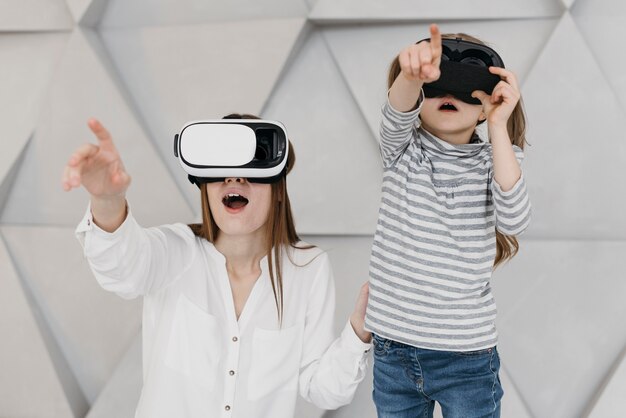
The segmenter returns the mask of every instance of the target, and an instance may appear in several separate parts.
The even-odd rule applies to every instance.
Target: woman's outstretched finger
[[[68,162],[68,165],[72,166],[76,166],[85,159],[94,156],[99,151],[99,147],[91,143],[87,143],[82,145],[73,153]]]

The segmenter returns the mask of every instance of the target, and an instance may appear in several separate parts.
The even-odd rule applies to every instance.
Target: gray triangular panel
[[[30,306],[29,299],[24,291],[3,240],[0,235],[0,329],[2,340],[0,353],[0,415],[8,417],[37,417],[74,418],[73,407],[78,406],[83,410],[85,405],[73,405],[65,392],[62,380],[57,374],[53,359],[48,351],[45,340],[40,331],[35,315]]]
[[[626,109],[626,74],[624,70],[626,63],[626,57],[622,52],[624,48],[624,29],[626,25],[626,2],[613,0],[608,1],[586,0],[578,0],[571,9],[571,13],[589,50],[594,57],[621,104],[623,109]]]
[[[500,336],[499,346],[501,358],[533,416],[539,417],[566,418],[584,415],[598,388],[614,365],[626,342],[626,332],[620,319],[626,317],[626,306],[623,302],[626,286],[623,273],[626,269],[626,241],[552,241],[522,240],[520,253],[508,264],[498,269],[492,281],[499,310],[498,328]]]
[[[603,418],[615,416],[621,412],[626,410],[626,398],[624,395],[626,392],[626,350],[620,358],[616,366],[615,370],[610,373],[609,379],[602,388],[602,392],[598,394],[598,398],[587,418]]]
[[[72,17],[64,0],[21,0],[17,1],[4,1],[0,2],[0,32],[37,31],[50,31],[71,30],[74,24]]]
[[[96,400],[86,417],[87,418],[107,418],[111,417],[122,418],[133,418],[135,414],[135,410],[140,396],[142,385],[142,354],[141,333],[137,334],[125,355],[116,367],[110,378]]]
[[[282,121],[285,125],[298,157],[295,168],[289,176],[289,189],[299,231],[306,233],[333,234],[372,234],[375,228],[382,174],[382,168],[377,146],[344,81],[334,62],[325,42],[320,34],[315,33],[304,46],[287,73],[275,90],[264,111],[264,117]]]
[[[271,30],[272,19],[280,19],[305,18],[308,13],[308,6],[305,0],[265,0],[261,2],[252,2],[245,0],[213,1],[181,0],[110,0],[99,25],[105,28],[117,28],[124,27],[129,28],[163,26],[189,25],[240,20],[244,21],[261,22],[268,20],[265,24],[265,30]]]
[[[33,295],[45,317],[47,323],[89,402],[94,401],[138,330],[141,319],[141,300],[128,301],[101,289],[92,274],[72,229],[47,227],[3,227],[2,231],[15,262],[23,276],[28,282]]]
[[[40,122],[21,167],[1,219],[4,223],[34,224],[75,225],[81,218],[87,202],[87,194],[82,190],[65,193],[61,187],[61,175],[69,157],[77,147],[88,141],[96,142],[85,124],[89,117],[98,116],[111,132],[133,182],[127,194],[137,217],[143,224],[150,225],[169,222],[192,220],[193,214],[135,117],[115,82],[89,44],[83,30],[77,29],[73,34],[53,80]]]
[[[440,0],[435,2],[426,0],[318,0],[310,15],[311,19],[322,22],[345,21],[416,21],[429,22],[437,20],[463,19],[547,18],[560,16],[564,8],[563,4],[558,0],[530,0],[526,1],[476,0],[465,2],[461,2],[454,0]]]
[[[38,33],[34,34],[3,34],[0,38],[0,62],[11,64],[0,66],[0,96],[7,99],[0,101],[0,126],[2,126],[2,152],[0,152],[0,214],[8,198],[9,191],[19,169],[18,160],[22,160],[24,150],[35,129],[48,87],[69,38],[69,34]]]
[[[626,198],[616,190],[623,190],[623,168],[626,164],[626,142],[622,140],[624,112],[615,95],[615,91],[607,82],[601,69],[569,14],[565,14],[524,83],[525,105],[529,121],[527,138],[531,145],[526,150],[527,157],[524,166],[534,207],[533,222],[527,234],[532,237],[626,239]]]

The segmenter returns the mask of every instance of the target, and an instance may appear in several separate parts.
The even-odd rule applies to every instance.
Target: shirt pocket
[[[165,357],[165,365],[182,374],[192,382],[206,390],[211,391],[215,388],[218,364],[221,356],[221,349],[218,336],[219,329],[216,318],[196,305],[184,295],[180,295],[177,303]]]
[[[301,353],[303,328],[300,324],[289,328],[277,330],[269,330],[258,328],[254,330],[252,346],[252,359],[248,385],[248,396],[250,400],[257,400],[271,393],[283,391],[297,390]]]

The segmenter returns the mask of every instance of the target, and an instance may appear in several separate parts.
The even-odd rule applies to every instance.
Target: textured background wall
[[[0,417],[132,417],[140,386],[140,301],[124,301],[97,288],[72,233],[84,210],[88,196],[82,191],[63,193],[60,186],[61,169],[75,146],[92,139],[85,120],[97,115],[114,135],[134,182],[128,195],[138,219],[145,225],[198,219],[199,200],[171,154],[172,135],[188,120],[218,117],[237,110],[280,120],[286,125],[299,157],[289,185],[299,229],[307,239],[331,251],[338,289],[337,329],[346,321],[361,282],[367,279],[367,264],[377,211],[381,169],[377,152],[376,135],[387,64],[402,47],[427,35],[427,23],[438,22],[444,31],[464,31],[488,40],[520,78],[530,124],[525,170],[534,207],[534,223],[522,239],[520,256],[496,273],[493,282],[498,302],[505,417],[619,417],[626,408],[626,327],[626,257],[625,116],[626,78],[622,39],[626,36],[626,3],[618,0],[229,0],[1,0],[0,9],[0,339]],[[370,376],[359,390],[352,405],[328,414],[302,403],[297,417],[374,417]]]

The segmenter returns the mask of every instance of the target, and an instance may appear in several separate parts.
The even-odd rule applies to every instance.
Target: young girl
[[[333,341],[334,285],[327,255],[315,247],[302,243],[295,231],[286,186],[286,174],[272,184],[253,183],[244,178],[227,178],[219,182],[200,184],[203,222],[199,225],[176,224],[147,229],[139,226],[126,202],[126,193],[130,180],[110,135],[98,121],[92,119],[88,124],[100,143],[83,145],[71,157],[65,169],[63,184],[65,191],[83,185],[91,195],[90,208],[76,230],[92,269],[102,287],[125,298],[144,297],[143,320],[143,388],[135,417],[157,418],[187,417],[292,418],[294,414],[297,392],[320,408],[333,409],[350,402],[358,383],[363,379],[370,334],[363,329],[368,287],[363,286],[354,312],[339,338]],[[290,149],[286,172],[293,167],[295,157]]]
[[[442,59],[453,60],[453,56],[442,55],[442,37],[436,25],[431,25],[431,39],[403,49],[390,68],[388,101],[382,109],[381,146],[384,168],[381,204],[370,264],[370,291],[365,328],[374,332],[374,400],[380,417],[432,417],[435,400],[440,403],[444,417],[499,417],[502,392],[498,375],[499,363],[495,323],[496,309],[489,282],[494,267],[515,255],[519,246],[514,236],[525,230],[530,220],[530,205],[520,165],[525,125],[517,79],[511,71],[493,66],[484,69],[485,75],[494,74],[500,78],[490,95],[482,90],[455,96],[444,91],[424,96],[423,85],[439,80]],[[477,125],[487,121],[489,142],[483,141],[476,133]],[[447,38],[481,42],[466,35],[445,35]],[[480,64],[482,57],[468,59]],[[447,78],[457,83],[459,77]]]

